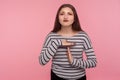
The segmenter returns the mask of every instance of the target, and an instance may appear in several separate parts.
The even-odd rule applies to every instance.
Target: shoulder
[[[84,31],[80,31],[80,33],[79,34],[84,37],[88,37],[88,34]]]
[[[57,38],[59,35],[58,34],[53,32],[49,32],[46,37],[47,38]]]
[[[84,41],[88,41],[91,42],[89,35],[86,33],[88,32],[82,31],[80,33],[81,40],[82,38]]]

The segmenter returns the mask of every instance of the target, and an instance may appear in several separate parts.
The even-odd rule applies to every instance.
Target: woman
[[[60,6],[57,13],[53,30],[48,34],[44,43],[39,59],[40,64],[43,65],[45,65],[52,57],[52,63],[51,76],[51,80],[86,80],[86,74],[85,69],[87,68],[91,68],[96,66],[97,60],[96,62],[96,57],[89,38],[87,34],[81,28],[77,14],[77,13],[74,7],[70,4],[64,4]],[[86,55],[87,59],[83,59],[83,51]]]

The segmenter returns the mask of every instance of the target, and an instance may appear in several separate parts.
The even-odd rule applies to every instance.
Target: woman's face
[[[74,14],[72,10],[73,9],[68,8],[70,7],[64,7],[66,8],[62,8],[59,13],[59,21],[62,26],[72,26],[72,25],[74,21]]]

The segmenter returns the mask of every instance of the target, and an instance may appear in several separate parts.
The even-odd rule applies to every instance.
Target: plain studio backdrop
[[[120,80],[120,0],[0,0],[0,80],[50,80],[50,72],[51,62],[44,66],[39,65],[38,57],[44,41],[46,36],[52,29],[54,24],[56,13],[60,5],[65,3],[69,3],[71,4],[76,8],[82,28],[87,32],[92,42],[98,62],[98,64],[96,68],[86,69],[87,73],[88,80]]]

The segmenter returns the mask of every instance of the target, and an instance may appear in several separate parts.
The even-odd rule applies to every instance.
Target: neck
[[[65,34],[69,34],[69,33],[73,32],[72,27],[73,26],[62,26],[60,31]]]

